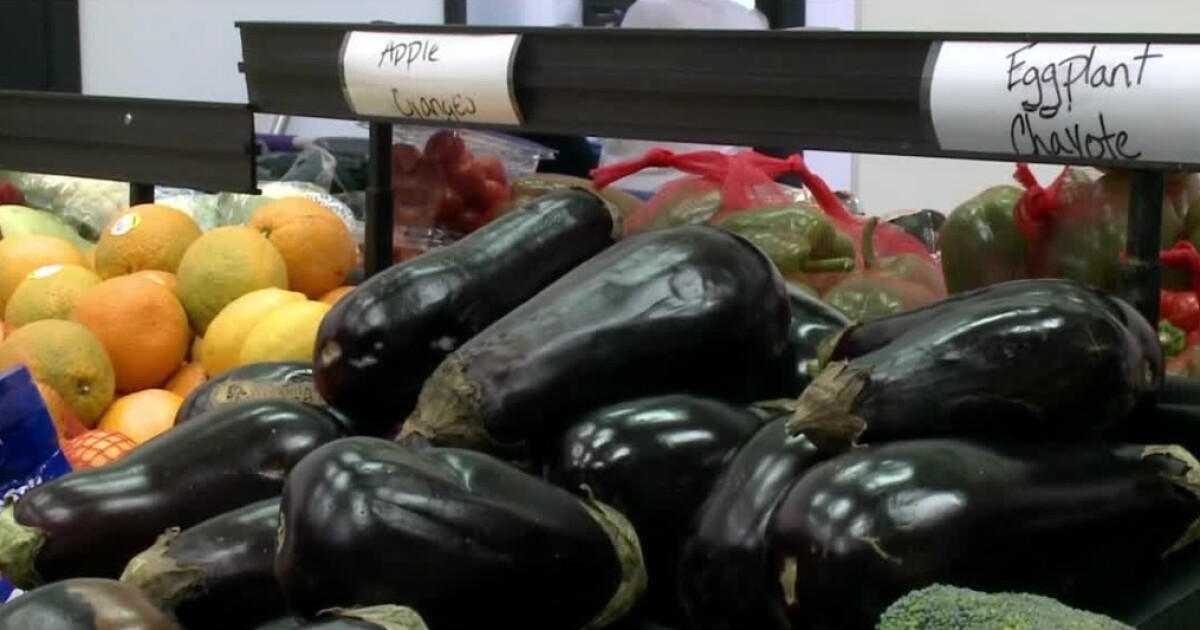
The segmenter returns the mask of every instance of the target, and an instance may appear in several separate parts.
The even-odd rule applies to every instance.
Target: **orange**
[[[16,328],[32,322],[45,319],[67,319],[82,293],[101,282],[100,278],[91,270],[79,265],[63,265],[56,264],[41,267],[29,274],[17,287],[8,300],[4,313],[4,319]]]
[[[193,391],[206,382],[207,378],[203,366],[197,363],[185,363],[167,382],[164,386],[165,389],[185,398]]]
[[[135,276],[123,276],[107,280],[83,293],[70,317],[87,327],[103,344],[112,360],[118,393],[128,393],[161,385],[178,369],[185,359],[191,340],[186,314],[173,293],[162,285]]]
[[[49,385],[35,380],[36,385],[55,425],[60,442],[74,438],[86,431],[78,416],[62,396]]]
[[[248,225],[262,232],[278,249],[286,262],[290,288],[315,300],[342,285],[356,262],[356,244],[347,226],[336,214],[324,206],[308,198],[295,196],[281,198],[261,206],[252,216]]]
[[[143,270],[129,275],[149,280],[158,283],[174,292],[177,286],[177,281],[176,277],[173,273],[156,270]]]
[[[11,333],[0,345],[0,371],[19,364],[27,365],[35,379],[48,385],[60,394],[77,414],[86,427],[93,427],[114,397],[114,375],[113,366],[100,340],[85,327],[75,322],[64,320],[43,320],[26,325]]]
[[[334,305],[357,287],[351,286],[342,286],[331,291],[320,297],[319,301],[327,304]]]
[[[197,334],[203,336],[209,324],[224,307],[239,297],[256,290],[273,287],[287,289],[288,280],[286,263],[277,248],[258,231],[244,226],[227,226],[207,232],[188,249],[177,271],[177,294],[187,313],[190,323]]]
[[[201,230],[192,218],[183,212],[171,207],[154,204],[142,204],[130,208],[116,215],[103,230],[95,248],[94,269],[101,277],[106,279],[143,270],[156,270],[174,273],[188,248],[201,236]]]
[[[3,313],[8,300],[17,287],[30,273],[43,266],[58,264],[86,266],[87,262],[83,254],[70,242],[58,238],[36,235],[26,235],[0,240],[0,313]]]
[[[169,430],[174,424],[175,416],[183,402],[183,398],[172,392],[161,389],[147,389],[118,398],[103,416],[97,428],[126,435],[136,443],[141,444]]]
[[[138,445],[128,437],[118,433],[100,430],[91,430],[72,439],[63,445],[63,453],[71,465],[73,470],[84,470],[104,465],[120,459]]]

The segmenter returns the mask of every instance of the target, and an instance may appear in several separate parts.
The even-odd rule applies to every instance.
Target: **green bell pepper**
[[[879,222],[878,218],[872,217],[867,221],[862,232],[863,269],[851,274],[829,290],[823,297],[824,301],[852,319],[858,321],[865,321],[893,314],[930,303],[945,295],[935,268],[919,257],[911,254],[904,254],[878,259],[874,250],[874,234]]]
[[[740,235],[754,243],[763,250],[782,273],[834,271],[848,271],[854,269],[853,246],[848,257],[844,255],[844,246],[839,243],[838,236],[829,220],[820,209],[802,205],[748,210],[731,214],[717,224],[722,228]]]
[[[1022,194],[1022,188],[1009,185],[1001,185],[989,188],[956,207],[950,214],[940,232],[941,260],[946,289],[953,294],[1012,280],[1028,277],[1026,242],[1014,222],[1014,209]]]

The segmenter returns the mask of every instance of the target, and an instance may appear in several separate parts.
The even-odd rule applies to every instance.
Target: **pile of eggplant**
[[[1200,444],[1200,393],[1165,380],[1157,334],[1141,316],[1118,298],[1066,281],[1025,279],[962,294],[911,312],[857,324],[784,282],[768,257],[746,239],[711,226],[676,227],[617,240],[619,216],[590,191],[566,189],[537,199],[451,246],[403,263],[368,280],[334,307],[321,325],[310,371],[321,400],[265,398],[200,407],[182,424],[117,463],[51,480],[0,512],[0,572],[30,592],[0,609],[0,629],[31,619],[86,619],[55,628],[98,628],[120,608],[146,628],[266,628],[735,630],[870,629],[892,601],[936,582],[985,591],[1033,592],[1128,619],[1157,579],[1196,559],[1190,544],[1200,535],[1200,463],[1188,450]],[[89,608],[73,618],[63,607]]]

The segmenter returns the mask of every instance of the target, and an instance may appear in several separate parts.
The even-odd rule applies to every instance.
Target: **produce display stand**
[[[78,176],[130,182],[130,204],[153,202],[155,184],[228,192],[257,193],[253,115],[246,105],[90,96],[36,92],[0,91],[0,168],[38,173]]]
[[[1112,151],[1101,157],[977,149],[939,141],[930,107],[931,74],[946,44],[1064,45],[1114,47],[1157,46],[1179,51],[1200,43],[1200,37],[1187,35],[1148,35],[783,31],[760,32],[553,28],[499,28],[255,22],[240,22],[244,71],[252,107],[261,112],[371,121],[371,159],[367,224],[367,272],[374,273],[390,264],[391,215],[389,149],[392,123],[446,125],[446,119],[359,115],[347,98],[343,53],[348,36],[355,33],[388,33],[413,37],[519,35],[508,78],[520,125],[457,121],[458,126],[676,141],[689,141],[865,153],[1108,166],[1135,170],[1122,293],[1152,321],[1157,321],[1160,213],[1143,210],[1160,207],[1164,171],[1200,165],[1200,143],[1192,155],[1156,159],[1144,150],[1135,160]],[[1147,90],[1131,99],[1142,104],[1163,92]],[[981,107],[979,124],[996,123],[994,114]]]

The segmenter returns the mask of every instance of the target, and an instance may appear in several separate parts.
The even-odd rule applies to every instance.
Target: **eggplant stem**
[[[13,504],[9,503],[0,512],[0,571],[13,585],[25,590],[35,588],[44,582],[35,569],[35,561],[46,539],[46,534],[39,529],[22,525],[16,521]]]
[[[801,272],[810,273],[835,272],[846,272],[855,270],[855,260],[851,257],[836,257],[838,258],[815,259],[809,259],[802,262],[799,267]]]
[[[383,630],[430,630],[418,612],[408,607],[393,605],[379,605],[353,609],[335,608],[319,611],[317,618],[332,616],[360,620],[377,626]]]
[[[796,410],[784,426],[787,433],[793,436],[803,433],[820,451],[839,453],[854,447],[867,426],[865,421],[851,412],[868,379],[866,369],[852,368],[846,360],[828,364],[814,379],[797,401]]]
[[[607,627],[628,613],[639,600],[647,588],[648,580],[639,539],[631,523],[617,510],[599,501],[589,498],[579,500],[587,512],[597,523],[613,543],[622,571],[621,581],[613,595],[605,606],[582,630],[596,630]]]
[[[1167,478],[1200,500],[1200,461],[1182,446],[1176,445],[1149,445],[1142,450],[1141,457],[1164,456],[1177,460],[1186,466],[1186,470],[1181,476],[1171,476]],[[1200,518],[1190,525],[1177,542],[1163,553],[1164,558],[1191,545],[1200,539]]]
[[[426,382],[419,395],[417,407],[405,422],[398,437],[402,440],[414,435],[419,436],[438,446],[458,446],[486,452],[495,452],[503,447],[489,436],[480,417],[481,393],[478,387],[468,376],[466,363],[458,354],[451,354],[435,371]]]
[[[137,588],[160,609],[171,610],[180,604],[203,595],[206,590],[204,570],[198,566],[185,564],[167,555],[170,546],[180,533],[180,529],[176,527],[169,529],[157,538],[154,544],[131,559],[120,577],[121,581]]]

